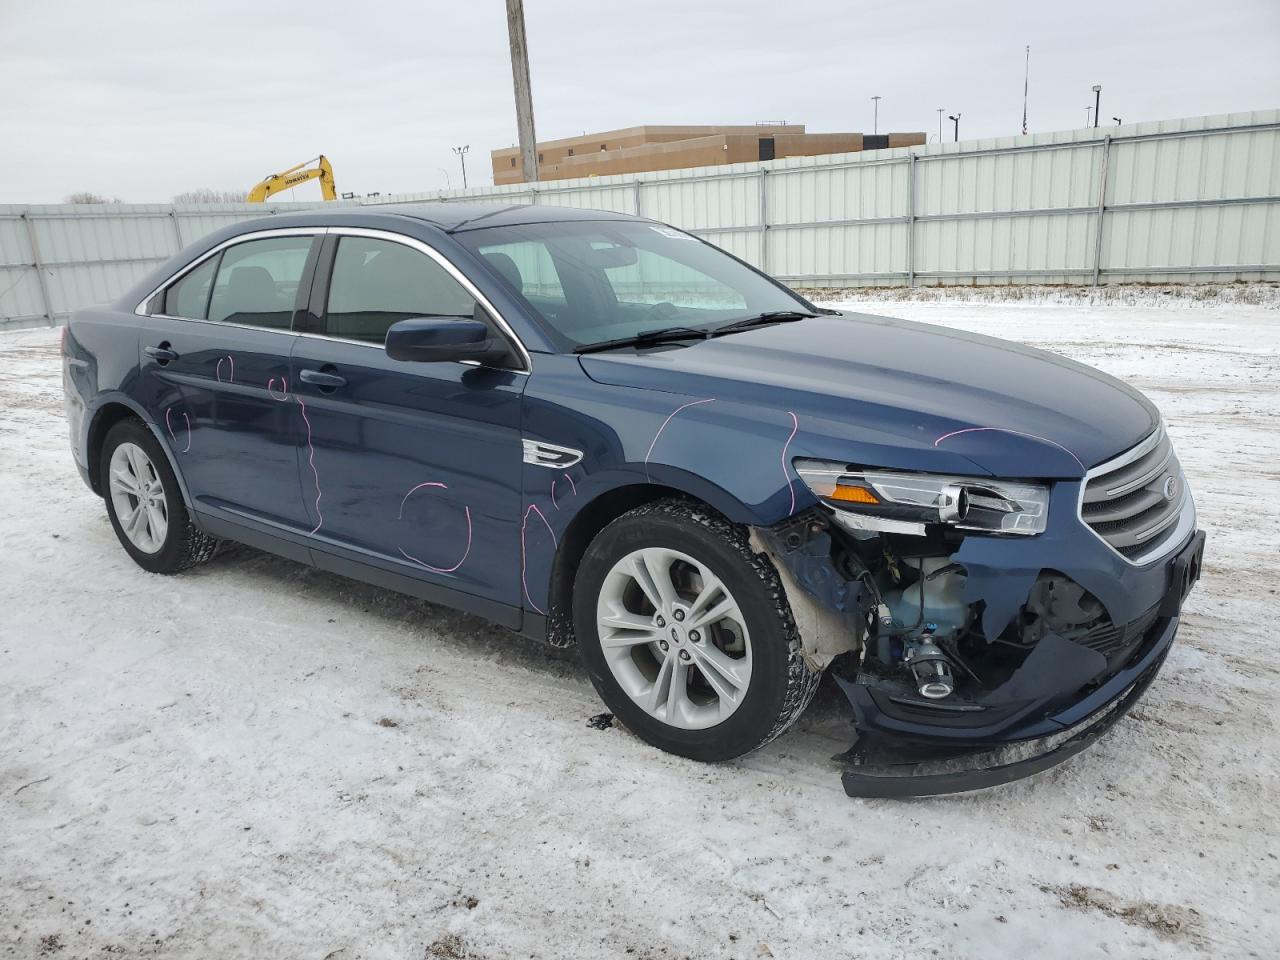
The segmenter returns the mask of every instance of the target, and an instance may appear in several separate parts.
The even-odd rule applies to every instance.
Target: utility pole
[[[1102,87],[1100,84],[1096,84],[1091,88],[1095,94],[1095,104],[1093,110],[1093,125],[1096,129],[1098,126],[1100,110],[1100,94]]]
[[[878,133],[878,105],[882,97],[877,95],[871,97],[874,103],[873,130],[873,135]]]
[[[1028,44],[1026,47],[1026,57],[1024,71],[1024,107],[1022,121],[1022,134],[1027,136],[1028,130],[1028,104],[1029,82],[1029,54],[1030,48]]]
[[[958,143],[958,128],[961,115],[959,112],[955,115],[949,115],[948,117],[954,124],[954,141]]]
[[[522,159],[523,181],[531,183],[538,181],[536,142],[523,5],[523,0],[506,0],[509,37],[519,140]]]
[[[464,191],[467,187],[467,181],[465,165],[465,155],[470,149],[469,145],[465,145],[452,148],[454,153],[459,156],[461,162],[463,186]]]

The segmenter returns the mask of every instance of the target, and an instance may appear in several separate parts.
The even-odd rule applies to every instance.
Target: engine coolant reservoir
[[[884,598],[897,625],[907,627],[935,624],[937,636],[950,636],[964,629],[969,619],[968,605],[963,601],[965,576],[960,568],[938,573],[953,563],[947,556],[903,560],[903,565],[921,571],[920,579],[901,590],[888,592]],[[924,594],[923,618],[921,614],[921,590]]]

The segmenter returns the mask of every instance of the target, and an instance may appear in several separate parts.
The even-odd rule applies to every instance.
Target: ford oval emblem
[[[1165,477],[1163,492],[1166,500],[1172,501],[1177,493],[1177,479],[1172,475]]]

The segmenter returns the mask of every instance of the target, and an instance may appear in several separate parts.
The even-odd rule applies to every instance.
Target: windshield
[[[487,228],[455,234],[455,238],[481,257],[503,281],[522,297],[566,350],[673,327],[707,329],[764,312],[810,310],[808,303],[716,248],[671,227],[640,221],[574,221]]]

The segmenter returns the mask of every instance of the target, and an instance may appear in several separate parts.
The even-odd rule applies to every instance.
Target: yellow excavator
[[[337,198],[332,166],[324,155],[320,155],[279,173],[270,175],[254,186],[248,194],[246,200],[251,203],[265,202],[267,198],[277,193],[291,189],[311,180],[319,179],[324,201],[331,201]],[[315,166],[309,167],[313,162]]]

